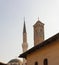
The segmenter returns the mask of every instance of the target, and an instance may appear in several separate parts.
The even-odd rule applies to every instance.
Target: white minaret
[[[27,40],[27,35],[26,28],[25,21],[24,19],[24,23],[23,32],[23,42],[22,46],[23,52],[27,51],[28,47]],[[25,58],[23,60],[23,65],[26,65],[27,62]]]

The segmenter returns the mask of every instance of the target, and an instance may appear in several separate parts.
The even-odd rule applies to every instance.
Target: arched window
[[[48,65],[48,59],[44,59],[44,65]]]
[[[35,62],[35,65],[38,65],[38,62]]]
[[[27,65],[27,63],[24,64]]]

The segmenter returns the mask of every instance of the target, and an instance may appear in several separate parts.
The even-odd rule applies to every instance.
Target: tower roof
[[[26,33],[26,29],[25,20],[24,21],[23,33]]]
[[[38,21],[32,26],[35,26],[39,24],[42,25],[44,25],[44,23],[42,23],[38,18]]]

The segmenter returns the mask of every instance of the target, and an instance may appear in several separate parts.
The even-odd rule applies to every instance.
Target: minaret
[[[44,25],[38,18],[38,21],[34,24],[33,28],[34,26],[34,46],[44,41]]]
[[[25,21],[24,19],[24,23],[23,32],[23,42],[22,46],[23,52],[27,51],[28,47],[27,40],[27,35],[26,28]],[[27,64],[26,63],[25,57],[23,60],[23,65]]]

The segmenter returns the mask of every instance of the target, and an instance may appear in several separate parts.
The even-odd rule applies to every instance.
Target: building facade
[[[57,34],[49,38],[47,40],[44,40],[44,31],[42,31],[42,35],[41,35],[41,32],[39,32],[39,37],[38,36],[36,37],[36,35],[38,35],[38,33],[35,33],[36,31],[39,31],[40,29],[36,29],[36,31],[34,30],[34,37],[36,38],[34,39],[34,47],[33,47],[19,56],[19,57],[26,58],[27,59],[27,65],[59,65],[59,33],[56,34]],[[41,24],[37,23],[38,24],[38,27]],[[45,29],[43,29],[44,27],[42,28],[43,30]],[[39,38],[39,40],[36,39]],[[34,28],[35,29],[36,27]],[[36,24],[35,24],[36,25]],[[41,35],[41,36],[40,35]],[[40,41],[39,41],[40,40]]]

